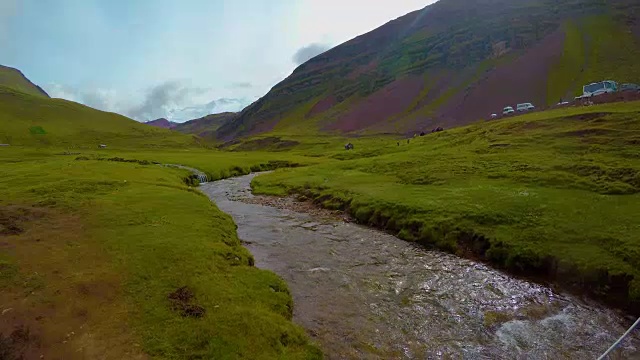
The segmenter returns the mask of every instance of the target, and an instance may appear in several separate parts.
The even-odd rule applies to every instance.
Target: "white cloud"
[[[222,1],[194,0],[188,4],[167,0],[136,3],[123,13],[121,4],[98,5],[99,2],[81,2],[64,0],[48,3],[35,0],[0,0],[0,36],[4,27],[10,31],[14,55],[7,62],[33,76],[31,80],[43,86],[53,96],[74,100],[102,110],[118,112],[144,122],[159,117],[173,117],[181,120],[191,115],[211,111],[237,110],[266,92],[292,72],[296,65],[324,50],[319,44],[339,44],[409,12],[423,8],[434,0],[338,0],[254,1]],[[137,22],[141,17],[162,18],[163,22]],[[236,103],[224,106],[218,100],[224,98],[237,99]],[[3,23],[8,18],[14,19],[8,28]]]
[[[228,86],[228,88],[233,89],[248,89],[253,87],[253,84],[249,82],[234,82]]]
[[[294,54],[292,59],[296,65],[300,65],[306,62],[316,56],[323,53],[328,50],[331,46],[316,43],[312,43],[297,50]]]
[[[115,89],[92,88],[80,89],[73,87],[55,83],[51,83],[44,86],[45,91],[53,98],[60,98],[80,103],[99,110],[114,112],[125,114],[124,110],[132,107],[134,103],[132,99],[119,96],[120,94]]]
[[[0,46],[2,46],[6,43],[4,42],[9,40],[8,28],[11,21],[16,17],[18,10],[19,0],[0,0]]]
[[[247,98],[221,98],[214,100],[210,100],[213,95],[211,89],[199,87],[190,87],[179,81],[168,81],[155,86],[148,90],[143,99],[136,99],[119,93],[113,89],[79,89],[59,84],[48,84],[45,88],[52,97],[65,99],[83,104],[101,110],[119,113],[139,121],[147,121],[159,118],[166,118],[172,121],[182,122],[219,112],[237,112],[250,104],[252,100]]]
[[[252,100],[245,98],[237,99],[221,98],[205,104],[191,106],[179,109],[173,109],[168,112],[168,119],[177,122],[182,122],[202,117],[211,114],[226,112],[236,112],[240,111],[250,104]]]

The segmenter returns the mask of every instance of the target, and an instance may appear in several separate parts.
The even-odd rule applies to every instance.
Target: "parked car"
[[[509,115],[515,112],[513,108],[514,107],[508,106],[503,109],[503,115]]]
[[[528,111],[535,109],[535,107],[530,103],[520,103],[522,104],[517,104],[517,108],[516,106],[517,111],[521,112]]]
[[[497,118],[498,115],[496,113],[492,113],[491,116],[491,118]]]
[[[636,91],[640,92],[640,85],[631,83],[623,83],[625,84],[621,84],[619,88],[619,91]]]

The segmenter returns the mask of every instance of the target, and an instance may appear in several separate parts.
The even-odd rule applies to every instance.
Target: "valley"
[[[52,96],[14,67],[0,66],[0,359],[399,359],[436,358],[547,359],[598,358],[640,315],[640,94],[635,88],[573,101],[587,84],[604,80],[640,84],[640,6],[632,0],[546,0],[442,0],[315,55],[241,111],[210,114],[180,124],[167,115],[136,119]],[[635,330],[608,358],[640,358],[640,337]],[[161,111],[173,102],[211,90],[197,87],[158,94]],[[535,104],[503,117],[502,108],[525,103]],[[228,86],[247,90],[254,85],[243,81]]]
[[[270,169],[277,171],[253,178],[253,192],[278,196],[293,194],[328,209],[346,211],[357,223],[376,227],[424,249],[437,249],[481,262],[515,276],[552,286],[553,291],[576,294],[588,301],[595,300],[630,314],[637,314],[637,228],[630,225],[637,219],[638,135],[637,106],[634,102],[555,110],[477,124],[400,141],[395,136],[377,136],[349,139],[355,149],[345,151],[342,137],[281,137],[279,142],[291,142],[290,148],[270,148],[273,142],[241,141],[222,150],[190,146],[148,149],[111,146],[105,149],[14,146],[2,148],[3,270],[3,297],[5,333],[19,325],[28,327],[34,342],[15,346],[25,353],[66,354],[75,346],[86,356],[107,346],[109,358],[137,356],[184,357],[207,350],[206,356],[216,357],[233,350],[238,358],[250,358],[259,353],[290,358],[310,358],[322,356],[299,325],[289,322],[297,307],[294,301],[299,295],[266,268],[284,274],[265,262],[242,246],[241,239],[252,252],[255,234],[236,235],[232,220],[186,180],[188,170],[163,167],[159,164],[180,164],[201,170],[212,181]],[[485,330],[490,339],[521,316],[490,309],[466,314],[471,322],[488,321]],[[171,305],[170,293],[185,286],[194,294],[193,303],[205,310],[203,317],[184,316]],[[376,350],[382,344],[361,338],[351,358],[384,356]],[[623,316],[611,328],[606,343],[629,325]],[[423,343],[419,348],[426,355],[436,350]],[[549,317],[565,308],[551,304]],[[506,345],[490,350],[499,355],[510,347]],[[497,316],[500,326],[486,319]],[[88,338],[100,338],[101,342],[86,342]],[[307,251],[320,251],[310,243]],[[24,323],[25,318],[40,319]]]

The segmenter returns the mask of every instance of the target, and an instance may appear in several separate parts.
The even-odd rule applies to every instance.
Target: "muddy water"
[[[314,216],[245,202],[251,198],[250,183],[255,174],[202,185],[201,189],[224,211],[233,216],[238,226],[238,233],[256,259],[256,266],[274,271],[287,281],[294,298],[294,321],[306,328],[311,337],[321,346],[328,359],[595,359],[623,333],[630,322],[608,309],[584,303],[573,297],[555,293],[550,289],[511,277],[480,264],[436,251],[429,251],[381,232],[341,221],[333,217]],[[612,359],[640,359],[640,337],[627,339]]]

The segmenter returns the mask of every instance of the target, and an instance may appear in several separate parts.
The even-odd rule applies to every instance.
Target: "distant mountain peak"
[[[18,91],[32,95],[43,96],[49,98],[50,96],[39,86],[30,81],[19,69],[14,68],[6,66],[0,65],[0,86],[4,86]]]
[[[234,121],[238,114],[233,112],[225,112],[221,113],[211,114],[200,118],[187,121],[176,126],[174,130],[187,134],[193,134],[206,139],[215,139],[217,130],[222,126],[230,122]]]
[[[174,129],[180,123],[172,122],[165,118],[159,118],[159,119],[148,121],[143,124],[145,124],[156,127],[168,129]]]

